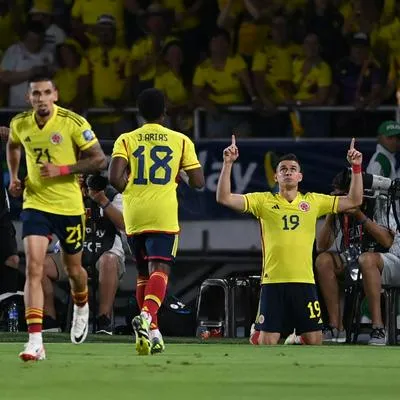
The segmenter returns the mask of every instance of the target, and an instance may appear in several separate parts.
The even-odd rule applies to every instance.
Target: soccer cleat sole
[[[23,361],[25,362],[34,361],[42,361],[46,359],[45,355],[41,354],[43,355],[36,356],[28,353],[23,353],[23,352],[19,354],[19,358]]]
[[[149,339],[148,332],[148,331],[143,325],[142,321],[142,317],[138,316],[132,320],[132,325],[135,333],[136,341],[136,350],[139,356],[140,355],[150,355],[151,353],[151,343]]]
[[[151,346],[151,350],[150,350],[152,355],[157,354],[159,354],[165,351],[165,345],[162,343],[158,341],[156,343],[152,343]]]

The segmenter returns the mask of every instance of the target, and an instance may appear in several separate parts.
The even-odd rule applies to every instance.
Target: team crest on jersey
[[[61,134],[56,132],[52,134],[50,138],[50,142],[55,145],[56,145],[60,144],[63,140],[63,138]]]
[[[310,210],[310,204],[307,202],[303,201],[299,203],[299,209],[304,212],[306,212]]]
[[[94,133],[90,130],[85,130],[83,133],[83,138],[88,142],[89,142],[94,139]]]

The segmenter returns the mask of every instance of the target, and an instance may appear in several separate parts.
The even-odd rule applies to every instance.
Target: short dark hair
[[[280,157],[277,162],[275,168],[275,170],[282,161],[293,161],[297,162],[301,171],[301,165],[296,155],[292,153],[288,153]]]
[[[341,171],[333,178],[332,185],[333,189],[338,190],[342,192],[347,193],[349,190],[351,178],[351,172],[349,168],[346,168]]]
[[[221,36],[229,43],[231,43],[231,37],[230,33],[226,30],[222,28],[218,28],[218,26],[212,33],[210,39],[212,39]]]
[[[146,121],[155,121],[159,119],[164,115],[165,109],[165,99],[163,94],[160,90],[153,88],[142,90],[137,99],[137,104],[139,112]]]
[[[53,87],[57,87],[56,86],[54,82],[52,77],[51,76],[43,75],[38,75],[31,77],[28,81],[28,83],[29,87],[31,83],[44,82],[48,82],[48,81],[52,83]]]
[[[24,28],[24,33],[25,35],[30,32],[40,35],[45,35],[46,29],[46,28],[41,22],[37,21],[31,21],[27,23]]]

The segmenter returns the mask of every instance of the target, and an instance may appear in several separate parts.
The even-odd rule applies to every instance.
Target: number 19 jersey
[[[115,141],[112,157],[121,157],[128,161],[130,173],[127,185],[123,194],[123,211],[126,233],[130,235],[148,232],[160,232],[175,233],[179,232],[178,215],[178,204],[176,192],[178,175],[180,170],[190,170],[200,167],[193,143],[188,137],[180,133],[166,128],[158,124],[145,124],[140,128],[122,135]]]
[[[314,283],[314,278],[312,266],[312,252],[316,229],[316,222],[319,217],[331,213],[337,213],[338,197],[314,193],[303,194],[299,193],[293,201],[289,202],[279,194],[273,194],[269,192],[263,193],[251,193],[245,195],[245,211],[254,214],[259,220],[261,229],[263,257],[263,270],[262,283]]]

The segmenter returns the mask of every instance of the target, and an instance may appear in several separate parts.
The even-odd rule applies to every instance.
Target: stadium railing
[[[299,111],[303,110],[309,112],[327,112],[331,113],[346,112],[352,112],[356,111],[356,108],[352,106],[319,106],[317,107],[300,107],[295,109]],[[194,125],[194,129],[193,136],[195,140],[198,140],[204,138],[201,121],[202,117],[205,112],[205,108],[197,108],[193,111]],[[384,105],[373,109],[366,109],[364,113],[374,113],[393,112],[393,119],[400,121],[400,106],[392,105]],[[117,110],[113,108],[89,108],[82,113],[83,116],[90,119],[90,115],[109,113],[116,112]],[[252,107],[245,105],[241,106],[232,106],[226,107],[226,110],[237,113],[249,113],[253,112]],[[13,107],[4,107],[0,109],[0,115],[12,115],[26,110],[25,108]],[[127,107],[120,110],[118,112],[138,114],[138,109],[135,107]],[[290,112],[292,108],[284,106],[277,107],[277,112],[285,113]]]

